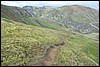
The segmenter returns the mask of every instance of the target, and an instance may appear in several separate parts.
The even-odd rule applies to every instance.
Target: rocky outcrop
[[[35,17],[36,13],[36,12],[33,10],[37,8],[33,6],[24,6],[23,9],[25,9],[28,13],[31,13],[29,14],[33,17]],[[26,9],[27,9],[28,10],[26,10]]]

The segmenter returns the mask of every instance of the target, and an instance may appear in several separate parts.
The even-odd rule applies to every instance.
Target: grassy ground
[[[47,28],[55,30],[59,30],[63,28],[65,28],[65,26],[63,24],[55,22],[56,21],[47,20],[43,20],[31,17],[26,17],[28,18],[21,18],[22,21],[26,23],[24,24],[33,25],[35,26]]]
[[[45,52],[45,49],[52,44],[59,42],[62,38],[65,39],[66,44],[60,48],[59,52],[58,50],[58,55],[56,60],[54,64],[56,66],[94,66],[99,64],[99,45],[98,40],[94,40],[86,37],[74,34],[73,33],[69,31],[65,32],[58,31],[51,29],[45,28],[34,26],[24,24],[15,22],[15,21],[10,20],[8,21],[3,19],[2,17],[1,26],[1,66],[21,66],[32,65],[38,62],[39,62],[40,58],[42,58]],[[56,27],[53,26],[55,29]],[[52,28],[52,26],[50,27]]]
[[[58,56],[56,62],[55,61],[54,65],[61,66],[95,66],[99,64],[99,44],[97,40],[95,40],[81,36],[69,33],[67,39],[68,39],[68,43],[63,47],[61,47],[58,53]]]
[[[17,23],[13,21],[6,21],[2,19],[1,24],[1,40],[2,38],[1,42],[2,46],[1,44],[1,62],[2,60],[1,64],[2,66],[6,65],[7,66],[12,65],[10,66],[14,65],[14,66],[18,65],[22,66],[20,65],[28,65],[31,61],[33,65],[34,64],[39,61],[37,60],[40,59],[44,54],[44,52],[47,46],[49,46],[53,43],[59,42],[58,41],[62,38],[58,38],[60,37],[59,34],[60,36],[59,32],[55,31],[55,30],[43,28],[29,25],[21,24],[22,23]]]

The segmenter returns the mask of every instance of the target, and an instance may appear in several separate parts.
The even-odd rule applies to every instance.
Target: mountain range
[[[25,6],[21,8],[19,7],[13,6],[9,6],[1,5],[1,16],[6,18],[15,20],[16,21],[27,24],[35,25],[45,27],[49,27],[48,26],[44,26],[41,22],[42,20],[43,22],[46,21],[46,22],[49,21],[49,24],[53,24],[61,26],[64,26],[68,28],[71,28],[81,33],[85,33],[98,32],[98,29],[96,29],[100,27],[96,25],[99,25],[99,11],[92,8],[79,5],[70,5],[70,6],[68,5],[56,8],[51,7],[47,6],[40,7],[30,6]],[[27,22],[27,20],[30,20],[30,22]],[[33,20],[34,21],[37,23],[34,24]],[[95,26],[97,27],[94,27]]]
[[[56,8],[48,6],[39,7],[33,6],[26,6],[22,7],[12,6],[2,5],[1,3],[1,66],[37,66],[41,65],[46,66],[98,66],[99,64],[99,11],[95,9],[88,7],[87,7],[80,5],[67,5],[60,7],[56,7]]]

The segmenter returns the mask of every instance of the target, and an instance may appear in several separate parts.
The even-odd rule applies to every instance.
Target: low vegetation
[[[68,40],[68,45],[67,43],[64,47],[60,48],[60,50],[58,52],[58,56],[55,63],[54,64],[54,65],[61,66],[98,66],[99,64],[99,45],[98,40],[95,40],[82,36],[69,33],[67,38]]]
[[[12,21],[11,20],[7,21],[7,18],[5,22],[4,18],[2,18],[1,25],[1,36],[2,40],[1,45],[2,43],[1,48],[1,62],[2,60],[1,65],[4,66],[11,66],[9,65],[13,66],[14,64],[14,66],[18,65],[22,66],[20,65],[29,65],[30,62],[32,62],[32,64],[35,64],[44,54],[45,49],[52,44],[56,43],[57,42],[61,39],[60,37],[61,33],[60,35],[59,32],[55,31],[55,30],[43,28],[34,26],[28,25],[23,24]]]
[[[43,28],[35,26],[28,25],[20,23],[10,20],[3,18],[2,17],[1,26],[1,39],[2,37],[1,46],[1,65],[4,66],[14,66],[18,65],[21,66],[33,65],[39,62],[39,61],[44,55],[47,47],[48,47],[53,44],[58,42],[62,39],[66,39],[67,40],[64,46],[60,47],[59,51],[58,52],[57,58],[54,64],[56,66],[94,66],[99,64],[99,45],[98,40],[91,39],[83,36],[81,35],[74,34],[70,31],[67,30],[66,32],[57,31],[52,29]]]

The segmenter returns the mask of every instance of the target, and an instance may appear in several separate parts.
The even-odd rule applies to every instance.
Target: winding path
[[[47,49],[47,52],[44,57],[40,62],[35,65],[36,66],[52,66],[52,65],[54,62],[57,56],[57,54],[58,50],[61,45],[64,45],[64,42],[60,42],[62,43],[56,44],[55,45],[50,47],[50,48]]]

